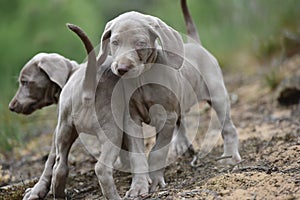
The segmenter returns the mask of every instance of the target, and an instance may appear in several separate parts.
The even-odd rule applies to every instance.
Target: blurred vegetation
[[[0,81],[1,88],[0,107],[0,153],[11,149],[25,139],[32,136],[34,132],[41,131],[48,118],[53,116],[53,130],[55,119],[55,111],[46,109],[38,112],[32,116],[26,117],[12,113],[7,108],[10,100],[13,96],[18,86],[17,79],[20,70],[27,61],[38,52],[56,52],[80,62],[85,58],[85,52],[79,39],[64,26],[68,22],[73,23],[82,27],[89,35],[94,44],[98,44],[105,23],[125,11],[134,10],[157,16],[179,31],[185,34],[185,29],[181,12],[179,0],[116,0],[112,1],[102,0],[50,0],[46,1],[32,0],[0,0],[0,42],[1,46]],[[252,71],[259,61],[276,53],[282,51],[282,32],[286,30],[299,31],[300,7],[300,0],[225,0],[188,0],[189,7],[198,28],[203,45],[215,55],[225,69],[233,69],[239,71]],[[40,118],[51,111],[52,115]]]
[[[279,69],[279,67],[274,67],[270,69],[269,72],[264,75],[264,78],[267,85],[271,90],[275,90],[276,88],[280,83],[283,79],[284,78],[282,73],[278,73]]]

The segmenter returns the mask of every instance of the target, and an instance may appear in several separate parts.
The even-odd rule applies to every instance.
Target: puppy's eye
[[[139,41],[136,43],[136,47],[139,48],[145,48],[147,46],[146,42],[142,41]]]
[[[116,40],[113,40],[111,43],[112,45],[116,46],[120,43]]]
[[[24,80],[22,80],[21,83],[22,86],[28,86],[29,82]]]

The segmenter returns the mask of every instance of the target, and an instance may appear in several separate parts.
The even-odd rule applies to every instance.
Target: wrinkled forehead
[[[34,61],[33,63],[31,59],[30,61],[27,62],[24,66],[20,72],[19,80],[20,79],[21,79],[25,77],[28,78],[32,73],[35,69],[33,68],[36,68],[32,65],[34,65]]]
[[[20,82],[23,79],[29,80],[29,81],[33,80],[37,78],[37,76],[41,76],[40,70],[38,66],[37,67],[37,63],[33,60],[30,60],[30,61],[26,63],[24,67],[22,69],[20,73],[19,80]]]
[[[149,25],[146,25],[148,24],[142,22],[142,20],[124,19],[126,20],[119,20],[115,22],[111,30],[112,31],[111,36],[114,37],[124,37],[140,35],[148,35],[149,33]]]

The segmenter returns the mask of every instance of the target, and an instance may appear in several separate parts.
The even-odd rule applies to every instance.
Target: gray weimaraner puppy
[[[95,64],[96,58],[95,54],[93,63],[93,49],[86,36],[75,26],[70,26],[81,38],[85,43],[88,52],[92,52],[89,55],[87,64],[82,64],[79,68],[77,63],[69,60],[57,54],[39,54],[26,64],[21,73],[20,80],[20,87],[9,106],[11,110],[20,113],[29,114],[37,109],[50,104],[56,103],[59,96],[58,109],[58,122],[53,139],[53,144],[43,173],[38,182],[33,188],[27,189],[25,194],[24,199],[37,199],[44,198],[47,194],[52,184],[53,195],[57,198],[64,198],[65,194],[64,192],[68,170],[67,158],[70,148],[80,133],[92,134],[96,135],[101,146],[101,154],[95,167],[95,170],[104,196],[108,199],[121,199],[116,189],[112,175],[112,167],[119,153],[122,141],[122,131],[114,124],[113,120],[106,119],[113,119],[110,104],[112,91],[119,78],[110,72],[110,68],[111,60],[108,58],[99,69],[98,74],[100,78],[95,97],[95,105],[96,111],[88,109],[89,115],[83,117],[79,111],[85,106],[81,98],[84,87],[82,83],[84,78],[85,68],[91,64]],[[131,190],[130,188],[128,195],[139,195],[135,192],[144,191],[144,187],[148,188],[147,186],[138,184],[138,178],[133,179]],[[41,95],[35,93],[39,91]],[[109,132],[109,136],[104,135]]]
[[[142,122],[149,123],[157,128],[157,138],[156,143],[149,155],[149,172],[152,183],[150,190],[153,191],[159,186],[163,187],[165,184],[163,176],[168,149],[163,147],[171,142],[170,141],[177,122],[184,113],[193,105],[202,100],[209,102],[215,111],[222,126],[222,135],[224,142],[224,151],[223,156],[232,156],[224,161],[236,163],[241,160],[238,149],[238,134],[230,116],[230,104],[227,91],[224,84],[221,70],[217,61],[204,47],[196,43],[184,43],[179,33],[158,18],[136,12],[126,12],[107,23],[101,41],[101,52],[98,62],[102,63],[109,54],[113,57],[112,70],[116,75],[122,77],[125,95],[124,131],[129,135],[128,142],[130,149],[138,156],[144,149],[141,127]],[[95,90],[96,78],[94,74],[95,69],[87,67],[85,81],[87,86],[87,99]],[[131,156],[131,168],[136,172],[148,167],[143,165],[147,158],[141,156],[138,160]],[[157,38],[162,45],[158,45]]]

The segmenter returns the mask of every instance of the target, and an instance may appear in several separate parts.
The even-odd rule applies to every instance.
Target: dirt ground
[[[234,100],[232,104],[232,114],[233,120],[239,132],[240,140],[240,153],[242,157],[242,162],[234,166],[222,166],[215,160],[222,155],[222,142],[220,138],[217,144],[207,156],[197,161],[197,167],[192,167],[190,163],[194,157],[186,153],[166,168],[165,176],[167,187],[151,194],[142,199],[284,199],[288,200],[300,199],[300,104],[286,107],[278,105],[274,99],[274,93],[264,84],[262,72],[247,76],[240,74],[234,74],[224,73],[227,88]],[[41,174],[50,148],[51,134],[43,134],[30,142],[18,155],[13,154],[0,163],[0,199],[21,199],[25,188],[32,187]],[[73,146],[69,160],[70,169],[67,187],[67,195],[69,199],[103,199],[93,168],[96,160],[83,148],[79,141]],[[130,186],[131,174],[115,171],[114,177],[120,195],[124,196]],[[299,72],[300,66],[300,56],[296,56],[284,62],[281,68],[291,74]],[[203,125],[198,129],[198,133],[193,143],[196,150],[200,150],[200,145],[207,126]],[[208,124],[210,114],[210,110],[202,105],[201,124]],[[189,133],[194,128],[193,111],[188,116],[188,127]],[[47,199],[52,199],[51,193],[47,195]]]

